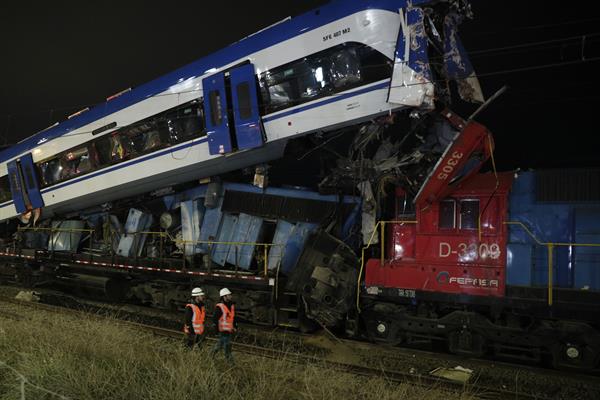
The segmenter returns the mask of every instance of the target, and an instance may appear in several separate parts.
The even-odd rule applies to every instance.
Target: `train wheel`
[[[588,370],[592,369],[598,364],[598,360],[600,356],[600,352],[598,348],[584,342],[577,343],[563,342],[559,342],[552,346],[551,350],[553,367],[557,369],[580,370]]]

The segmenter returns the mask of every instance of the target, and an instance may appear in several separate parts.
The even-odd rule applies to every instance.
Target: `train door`
[[[233,110],[237,143],[240,150],[258,147],[263,144],[263,134],[258,105],[258,101],[255,77],[254,65],[250,64],[246,64],[230,70],[230,78],[231,82]]]
[[[260,146],[264,143],[263,131],[259,113],[256,81],[253,64],[245,64],[225,72],[220,72],[203,79],[204,103],[209,150],[209,154],[227,154],[237,150],[249,149]]]
[[[21,214],[31,209],[43,208],[44,204],[40,191],[37,177],[31,154],[26,154],[18,159],[10,162],[7,165],[9,180],[12,196],[17,212]]]

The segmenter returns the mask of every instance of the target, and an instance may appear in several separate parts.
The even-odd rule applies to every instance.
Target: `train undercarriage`
[[[386,290],[380,295],[365,295],[361,303],[361,322],[369,340],[394,345],[405,344],[412,345],[425,343],[452,353],[476,358],[489,357],[521,361],[526,363],[551,365],[556,369],[591,370],[597,367],[600,360],[600,329],[596,322],[600,317],[596,306],[600,300],[598,293],[589,293],[582,299],[579,295],[576,303],[569,301],[569,291],[556,290],[556,296],[567,299],[556,304],[550,314],[545,306],[543,291],[519,288],[509,289],[512,296],[503,301],[477,297],[435,294],[410,290]]]

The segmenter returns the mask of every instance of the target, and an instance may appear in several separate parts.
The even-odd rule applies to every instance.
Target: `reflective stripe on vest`
[[[204,330],[205,308],[201,306],[201,308],[194,304],[187,304],[186,307],[191,307],[193,312],[192,321],[193,330],[195,334],[203,334]],[[190,332],[188,326],[184,324],[184,332],[189,335]]]
[[[228,309],[226,305],[222,303],[218,303],[216,306],[220,308],[222,312],[221,316],[218,323],[218,328],[219,332],[233,332],[233,327],[235,312],[235,308],[233,304],[231,306],[231,310]]]

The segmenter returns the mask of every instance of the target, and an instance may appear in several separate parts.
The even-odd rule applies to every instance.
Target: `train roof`
[[[365,9],[382,9],[397,12],[399,8],[406,6],[406,0],[373,0],[353,1],[335,0],[326,5],[293,18],[287,19],[248,36],[218,51],[197,60],[176,70],[144,84],[111,100],[95,106],[83,113],[33,135],[10,147],[0,152],[0,162],[5,162],[31,150],[43,143],[57,138],[106,116],[160,93],[187,79],[202,75],[214,68],[219,68],[245,56],[319,27],[323,25]],[[426,3],[430,1],[418,1],[412,3]]]

